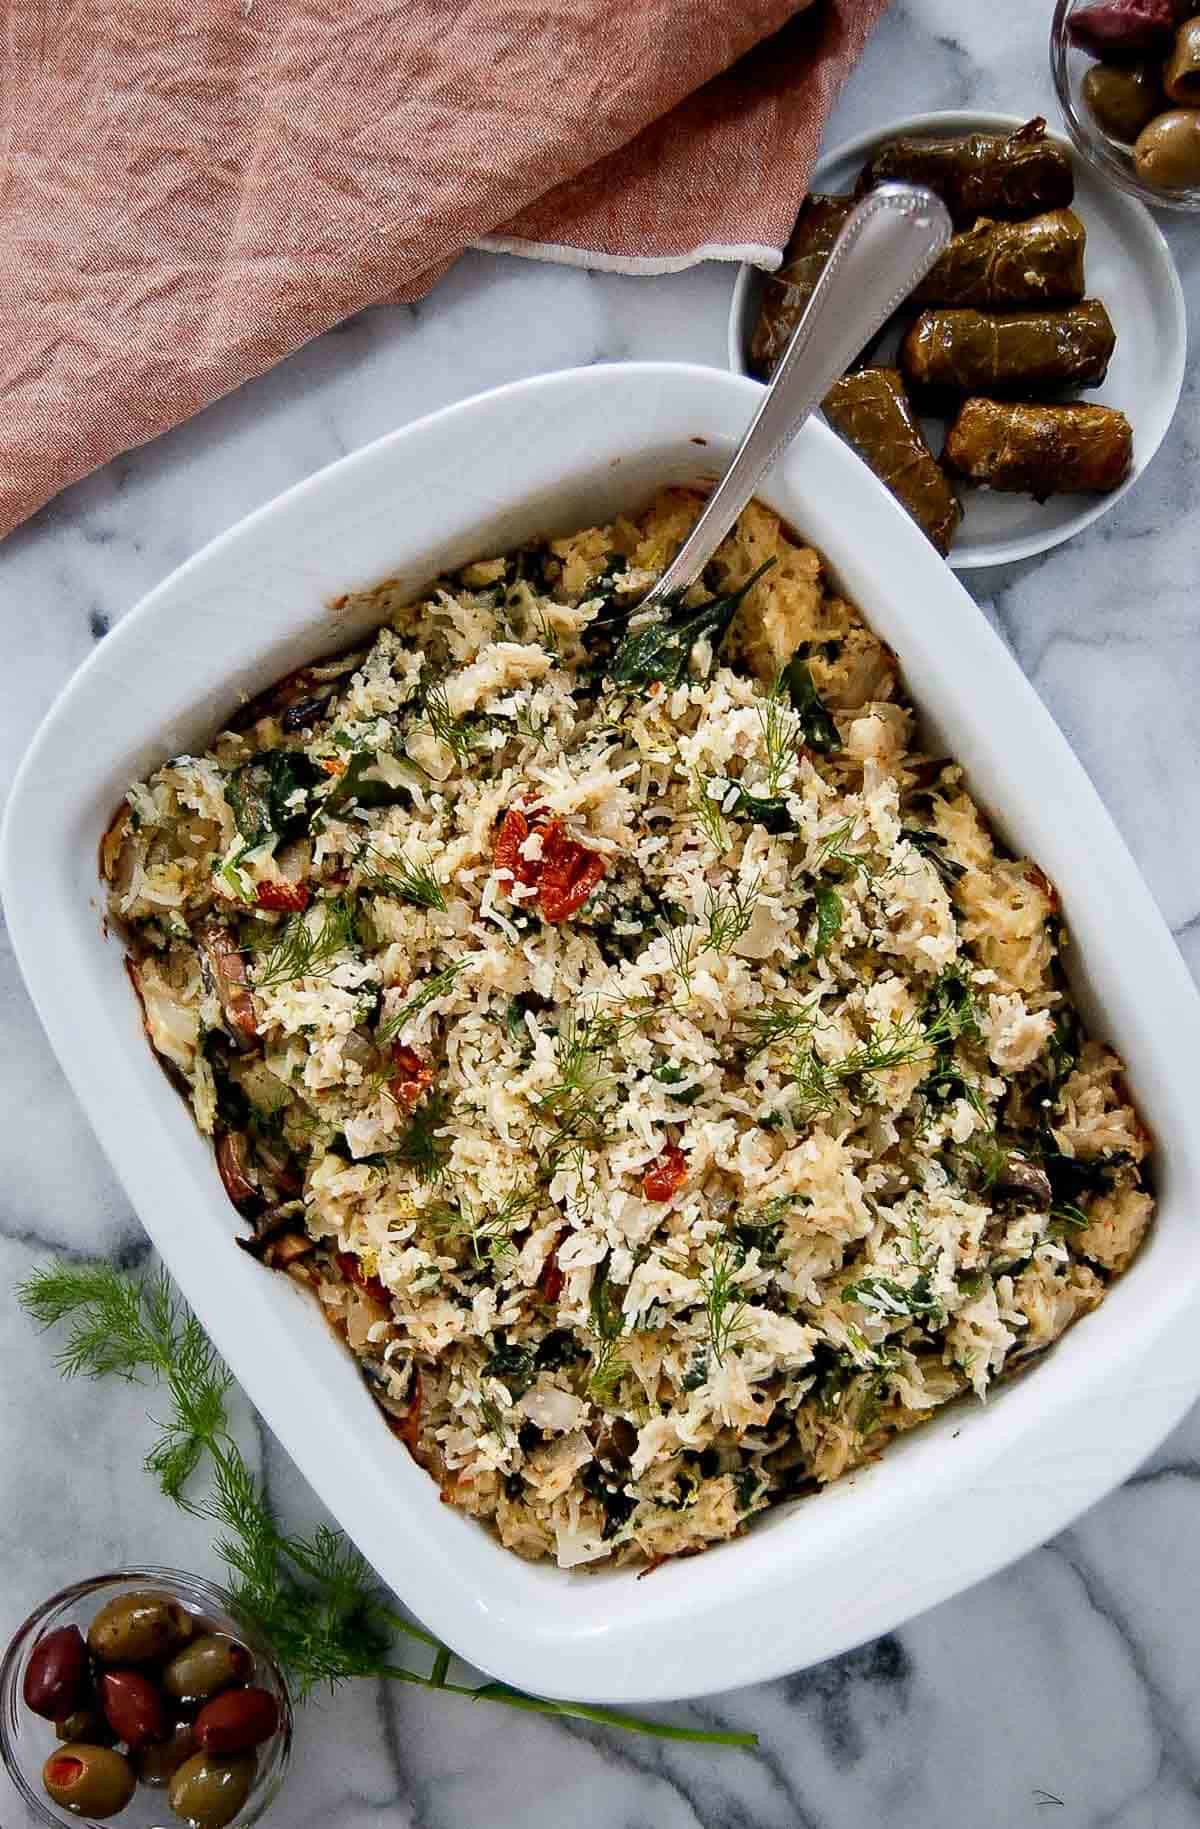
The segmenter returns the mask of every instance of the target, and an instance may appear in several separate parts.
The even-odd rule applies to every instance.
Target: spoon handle
[[[834,383],[934,263],[951,236],[951,221],[942,201],[922,186],[890,182],[878,185],[855,207],[842,229],[812,295],[736,453],[680,551],[640,606],[642,610],[685,588],[699,575],[772,465]]]

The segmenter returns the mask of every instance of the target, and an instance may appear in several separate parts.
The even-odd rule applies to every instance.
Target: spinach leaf
[[[533,1044],[525,1019],[526,1012],[541,1010],[544,1006],[544,1000],[532,993],[521,993],[512,997],[507,1004],[503,1019],[504,1031],[509,1044],[524,1056],[531,1055]]]
[[[821,753],[831,753],[841,749],[841,740],[834,721],[815,687],[808,664],[797,656],[792,659],[782,673],[782,678],[797,716],[801,741],[808,748]]]
[[[794,829],[784,795],[761,796],[739,787],[736,799],[732,805],[723,809],[735,817],[744,817],[764,827],[767,832],[778,835]]]
[[[378,762],[378,752],[370,748],[354,751],[347,765],[321,803],[321,812],[324,816],[339,813],[352,801],[362,808],[369,809],[402,805],[410,798],[411,790],[407,784],[393,785],[381,779],[368,779],[368,773]],[[405,758],[393,758],[416,785],[422,780],[422,770]]]
[[[273,833],[280,837],[293,836],[307,828],[309,816],[309,794],[317,782],[323,778],[320,771],[303,752],[276,750],[253,757],[233,770],[224,783],[225,796],[232,810],[239,835],[250,844],[259,844]],[[298,789],[304,797],[298,805],[288,804]]]
[[[1055,1209],[1077,1209],[1085,1196],[1111,1191],[1116,1183],[1117,1171],[1131,1160],[1127,1152],[1118,1151],[1104,1157],[1082,1158],[1064,1155],[1058,1148],[1048,1123],[1041,1127],[1040,1165],[1050,1179]]]
[[[814,957],[821,957],[828,949],[840,929],[843,917],[843,907],[841,898],[835,888],[828,887],[818,890],[816,897],[817,933]]]
[[[932,829],[923,827],[901,827],[901,835],[932,865],[947,888],[952,889],[957,881],[965,875],[965,867],[947,854],[947,841],[942,835]]]
[[[545,1335],[537,1347],[534,1357],[535,1366],[549,1370],[560,1369],[579,1362],[588,1356],[569,1330],[556,1329]]]
[[[655,1080],[667,1088],[669,1095],[676,1099],[681,1105],[690,1106],[699,1098],[703,1088],[695,1085],[676,1090],[686,1076],[684,1068],[672,1063],[665,1063],[653,1069],[652,1076]]]
[[[482,1368],[483,1375],[495,1378],[505,1384],[514,1397],[522,1395],[534,1379],[534,1361],[531,1352],[512,1344],[501,1341]]]
[[[657,681],[672,687],[683,682],[693,646],[707,636],[715,653],[724,637],[739,603],[756,581],[776,562],[770,558],[734,591],[710,599],[700,605],[688,606],[674,598],[666,603],[651,622],[633,634],[627,635],[610,666],[609,677],[615,686],[647,685]]]

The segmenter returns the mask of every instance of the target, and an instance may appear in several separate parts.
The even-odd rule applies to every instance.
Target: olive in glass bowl
[[[1200,61],[1200,0],[1056,0],[1049,43],[1051,71],[1068,134],[1081,155],[1104,176],[1151,207],[1181,212],[1200,212]],[[1182,106],[1179,97],[1189,96],[1194,82],[1198,107]]]
[[[65,1588],[38,1607],[15,1633],[0,1665],[0,1757],[34,1820],[52,1826],[116,1822],[124,1829],[156,1829],[170,1821],[200,1829],[247,1829],[261,1819],[283,1783],[290,1751],[292,1714],[286,1682],[271,1647],[221,1588],[178,1570],[148,1568],[101,1575]]]

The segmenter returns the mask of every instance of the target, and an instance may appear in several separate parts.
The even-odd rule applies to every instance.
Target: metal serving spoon
[[[933,264],[949,240],[953,227],[944,203],[925,187],[889,182],[878,185],[855,207],[842,229],[805,310],[790,339],[773,378],[729,466],[674,560],[639,605],[637,618],[694,582],[735,522],[766,473],[837,380]]]

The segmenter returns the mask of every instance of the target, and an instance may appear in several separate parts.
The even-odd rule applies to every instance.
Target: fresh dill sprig
[[[696,771],[692,777],[692,791],[690,807],[706,837],[717,851],[724,852],[728,847],[729,840],[728,829],[722,813],[720,800],[713,798],[709,791],[709,785],[715,777]]]
[[[767,795],[771,798],[779,795],[789,766],[795,759],[802,737],[800,721],[792,709],[787,690],[784,672],[779,672],[767,697],[758,700],[757,711],[766,757],[767,781]]]
[[[617,1083],[605,1061],[594,1015],[569,1011],[554,1044],[558,1079],[531,1101],[539,1118],[552,1132],[548,1157],[555,1162],[561,1149],[569,1144],[594,1143],[603,1136],[604,1128],[599,1106]]]
[[[666,941],[670,964],[679,981],[685,1001],[690,999],[692,991],[692,976],[695,964],[698,936],[693,928],[687,923],[678,925],[661,918],[658,924],[658,932]]]
[[[424,691],[424,709],[426,718],[436,736],[451,752],[459,766],[466,765],[484,733],[479,722],[456,716],[451,712],[444,684],[439,681],[428,685]]]
[[[811,1045],[797,1051],[792,1060],[790,1069],[792,1082],[801,1111],[810,1117],[832,1112],[836,1107],[841,1080],[838,1071],[823,1061]]]
[[[765,1008],[754,1011],[748,1019],[750,1034],[750,1054],[759,1053],[781,1039],[809,1040],[819,1020],[815,1003],[796,1003],[778,999]]]
[[[469,1241],[476,1269],[488,1262],[499,1271],[513,1254],[512,1234],[541,1204],[542,1194],[537,1188],[520,1188],[511,1191],[491,1212],[478,1207],[467,1196],[461,1195],[452,1202],[425,1210],[424,1221],[437,1236],[447,1238],[462,1238]]]
[[[254,954],[253,981],[255,989],[268,989],[306,977],[327,977],[340,962],[340,955],[355,941],[355,910],[349,898],[337,897],[288,918],[279,928],[267,930],[250,940],[250,951]]]
[[[747,932],[752,922],[762,880],[760,876],[748,885],[736,881],[724,895],[712,888],[706,891],[704,910],[705,929],[704,947],[718,954],[728,953]]]
[[[810,1038],[793,1056],[791,1073],[802,1107],[811,1113],[832,1111],[842,1090],[855,1080],[869,1080],[875,1075],[917,1062],[935,1059],[946,1044],[972,1031],[973,1015],[970,1005],[949,995],[937,996],[933,992],[925,1004],[930,1019],[925,1023],[916,1014],[873,1026],[867,1038],[838,1060],[828,1063],[818,1056]]]
[[[866,1039],[837,1061],[827,1062],[818,1057],[811,1043],[792,1062],[792,1075],[804,1105],[812,1110],[829,1110],[839,1091],[848,1081],[888,1071],[933,1056],[937,1042],[916,1017],[906,1017],[887,1024],[874,1026]]]
[[[537,748],[546,744],[552,725],[552,719],[548,716],[539,719],[534,715],[531,706],[516,706],[511,717],[506,714],[493,714],[491,721],[494,729],[507,730],[531,743]]]
[[[619,1298],[610,1285],[607,1260],[596,1268],[589,1295],[589,1308],[594,1347],[593,1367],[588,1382],[589,1395],[600,1405],[611,1401],[622,1377],[629,1368],[620,1355],[620,1342],[626,1330],[626,1321]]]
[[[355,861],[360,871],[359,889],[372,893],[395,897],[418,907],[445,912],[447,905],[444,893],[428,863],[413,860],[403,853],[393,857],[383,853],[367,839],[356,854]]]
[[[928,1033],[935,1046],[940,1048],[961,1038],[978,1041],[982,1033],[978,1002],[959,965],[951,964],[940,972],[925,1000],[924,1012],[929,1025]]]
[[[401,1006],[376,1031],[376,1044],[385,1045],[401,1033],[406,1024],[439,999],[450,992],[467,961],[459,959],[419,983]]]
[[[829,871],[839,876],[852,877],[859,874],[866,882],[873,882],[880,873],[865,851],[851,848],[858,837],[858,818],[851,815],[824,837],[812,863],[813,874]]]
[[[739,1254],[726,1241],[719,1241],[713,1249],[708,1270],[700,1278],[710,1350],[714,1360],[719,1364],[745,1332],[747,1324],[746,1304],[737,1298],[737,1272],[740,1266]]]
[[[754,1734],[688,1729],[623,1715],[615,1710],[533,1696],[493,1681],[474,1686],[446,1681],[452,1654],[437,1639],[405,1618],[378,1589],[369,1566],[342,1534],[323,1526],[307,1537],[283,1532],[230,1432],[226,1402],[233,1378],[163,1273],[139,1279],[103,1262],[95,1264],[53,1263],[34,1271],[17,1289],[18,1301],[42,1328],[66,1323],[70,1332],[57,1361],[65,1376],[100,1377],[111,1374],[163,1387],[172,1408],[146,1461],[167,1497],[221,1527],[216,1549],[230,1570],[235,1606],[256,1622],[279,1656],[301,1698],[356,1677],[380,1678],[528,1712],[586,1721],[663,1739],[745,1747],[757,1745]],[[394,1661],[399,1635],[434,1653],[428,1675]],[[205,1499],[188,1498],[182,1487],[207,1458],[211,1488]]]

